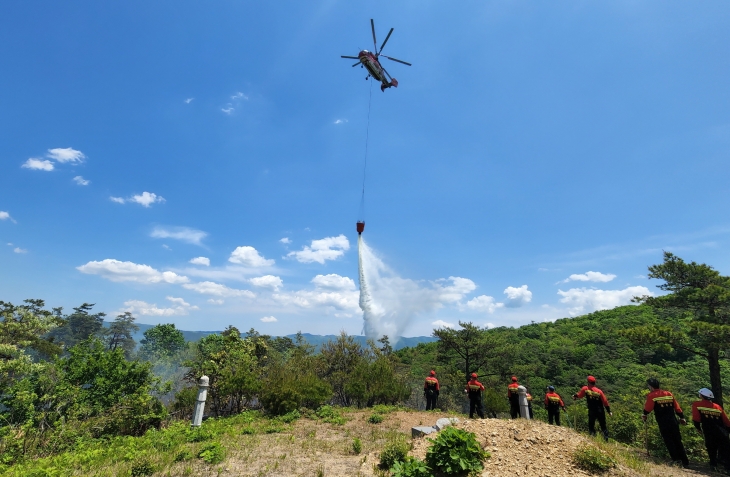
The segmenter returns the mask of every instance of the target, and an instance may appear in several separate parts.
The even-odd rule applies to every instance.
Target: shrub
[[[396,462],[391,469],[392,477],[431,477],[433,474],[430,468],[426,464],[426,463],[415,457],[407,457],[404,462]]]
[[[194,457],[193,456],[192,452],[188,449],[184,449],[177,454],[174,459],[174,462],[181,462],[190,460]]]
[[[410,449],[410,446],[403,436],[401,436],[388,442],[384,447],[380,455],[380,467],[384,469],[391,469],[396,462],[404,462]]]
[[[382,422],[383,420],[383,416],[379,414],[375,414],[375,413],[368,418],[368,422],[372,424],[378,424]]]
[[[213,442],[203,446],[198,454],[198,458],[202,459],[207,463],[213,465],[222,462],[225,458],[225,448],[221,446],[221,444],[217,442]]]
[[[201,427],[198,427],[191,429],[186,432],[186,438],[187,442],[203,442],[211,439],[215,437],[215,433],[211,430],[207,428]]]
[[[621,410],[616,412],[611,420],[611,426],[610,430],[613,438],[618,441],[629,445],[634,444],[638,438],[643,425],[638,413],[634,412],[628,412]]]
[[[317,408],[330,399],[332,395],[331,387],[324,381],[320,379],[311,372],[302,374],[286,368],[279,367],[271,370],[259,395],[260,402],[268,412],[275,415],[283,415],[295,411],[302,407]]]
[[[249,425],[249,426],[244,427],[241,432],[242,434],[247,435],[252,435],[256,434],[256,429],[252,426]]]
[[[332,406],[326,405],[320,407],[315,413],[318,418],[325,422],[333,424],[342,425],[347,421],[341,414],[338,409],[337,409]]]
[[[155,470],[154,466],[146,459],[140,461],[133,464],[131,468],[131,477],[139,477],[150,476],[154,474]]]
[[[360,454],[362,450],[362,444],[360,439],[355,437],[352,443],[352,449],[355,454]]]
[[[481,471],[483,467],[482,461],[491,455],[481,448],[474,434],[454,427],[446,427],[435,440],[429,439],[432,443],[426,454],[426,462],[432,469],[437,470],[446,475],[454,475],[476,471]]]
[[[594,474],[605,472],[616,465],[616,461],[614,460],[599,449],[589,444],[584,444],[576,449],[573,455],[573,462],[580,468]]]
[[[276,419],[284,423],[290,423],[295,421],[301,417],[301,413],[297,410],[293,410],[293,411],[287,413],[279,417]]]
[[[381,414],[388,414],[394,412],[398,410],[398,406],[390,405],[378,404],[372,407],[372,409],[374,413]]]

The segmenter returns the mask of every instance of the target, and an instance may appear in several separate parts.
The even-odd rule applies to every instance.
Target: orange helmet
[[[436,374],[437,373],[433,370],[431,370],[429,374],[431,375],[429,376],[435,376]]]
[[[518,380],[516,376],[512,376],[511,378],[512,382],[517,382]]]
[[[473,378],[477,378],[477,374],[475,373],[471,373],[471,377]]]
[[[591,375],[587,377],[587,381],[590,383],[596,383],[596,378]]]

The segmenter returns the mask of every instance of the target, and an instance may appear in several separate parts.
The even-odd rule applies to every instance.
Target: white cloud
[[[433,322],[432,321],[432,325],[437,328],[450,328],[452,329],[456,327],[456,325],[442,320],[437,320]]]
[[[166,201],[162,196],[158,196],[157,194],[144,191],[142,194],[134,195],[131,197],[125,199],[125,198],[110,196],[110,200],[117,203],[122,204],[129,202],[133,202],[141,205],[145,207],[145,208],[149,208],[151,204],[156,203],[161,203]]]
[[[485,322],[485,327],[489,329],[495,328],[495,325],[493,323],[489,322],[487,322],[486,324]]]
[[[141,194],[137,195],[133,195],[128,201],[137,203],[147,208],[150,207],[151,204],[165,202],[165,199],[161,196],[156,195],[158,194],[147,192],[146,191]]]
[[[569,313],[573,316],[583,313],[587,313],[599,310],[609,309],[624,305],[630,304],[632,298],[636,296],[642,296],[646,295],[653,296],[653,294],[648,288],[641,286],[634,286],[619,290],[604,290],[589,288],[573,288],[566,291],[559,290],[557,293],[561,296],[560,302],[569,305]]]
[[[532,292],[528,290],[528,285],[523,285],[520,287],[512,287],[510,286],[505,289],[503,293],[507,296],[507,301],[505,304],[506,307],[515,308],[520,307],[532,301]]]
[[[495,310],[504,306],[504,303],[497,303],[493,297],[485,295],[481,295],[470,300],[466,303],[466,307],[472,310],[479,311],[484,311],[490,313],[494,313]]]
[[[81,151],[75,150],[72,148],[55,148],[53,149],[49,149],[46,157],[54,160],[60,163],[79,163],[83,161],[86,157]]]
[[[23,249],[19,247],[17,247],[12,250],[16,253],[21,254],[27,253],[28,251],[27,249]]]
[[[18,223],[10,216],[9,212],[5,211],[0,211],[0,220],[9,220],[14,223]]]
[[[220,299],[211,299],[213,298],[209,299],[208,298],[207,303],[208,303],[216,305],[220,305],[224,304],[224,300]]]
[[[167,250],[172,251],[172,249],[166,244],[162,244],[162,248],[166,249]]]
[[[285,238],[280,239],[279,242],[285,244],[289,244],[293,242],[287,237],[283,237]]]
[[[254,298],[255,294],[248,290],[243,290],[230,288],[224,285],[209,281],[203,281],[205,282],[189,283],[183,285],[184,288],[195,291],[199,293],[223,297],[239,297]]]
[[[236,110],[230,104],[226,106],[228,107],[222,108],[220,110],[226,114],[230,115]]]
[[[78,185],[85,186],[89,185],[91,181],[89,180],[84,179],[82,176],[75,176],[73,179]]]
[[[210,259],[206,257],[197,257],[190,260],[189,263],[197,265],[210,266]]]
[[[283,286],[283,282],[281,278],[277,276],[269,275],[259,277],[255,277],[248,280],[251,284],[257,287],[265,288],[269,288],[277,291]]]
[[[239,264],[248,267],[255,268],[271,266],[276,262],[272,259],[266,259],[262,256],[259,253],[253,246],[238,246],[231,254],[228,260],[229,262]]]
[[[260,319],[261,322],[268,323],[277,322],[278,320],[273,316],[268,316]]]
[[[317,262],[323,265],[326,260],[334,260],[344,255],[345,251],[349,250],[350,246],[348,239],[342,234],[336,237],[328,237],[321,239],[312,241],[310,246],[305,246],[301,251],[291,252],[286,256],[293,257],[298,261],[302,263],[308,263]]]
[[[147,265],[134,263],[127,261],[123,262],[115,259],[106,259],[101,261],[91,261],[86,264],[75,268],[83,273],[97,275],[115,282],[123,282],[127,281],[145,284],[165,283],[176,284],[187,283],[190,279],[170,271],[161,272]]]
[[[236,92],[235,94],[231,96],[231,100],[238,101],[243,100],[247,100],[249,99],[248,96],[247,96],[241,92]]]
[[[472,280],[465,278],[451,276],[447,279],[452,282],[451,285],[444,286],[440,285],[447,280],[443,279],[437,280],[436,289],[440,292],[439,301],[445,303],[452,303],[460,301],[462,298],[476,289],[476,285]]]
[[[50,171],[54,170],[54,166],[52,162],[48,160],[42,160],[35,158],[30,158],[20,167],[27,168],[33,170],[37,170]]]
[[[169,238],[200,246],[202,241],[208,234],[206,232],[188,227],[170,227],[156,226],[150,234],[151,237],[156,238]]]
[[[198,310],[198,306],[192,306],[181,298],[177,298],[169,296],[165,298],[173,304],[167,308],[160,308],[155,304],[150,304],[144,301],[138,300],[131,300],[124,302],[124,311],[128,311],[134,314],[150,316],[163,316],[186,315],[188,314],[190,310]]]
[[[346,119],[338,119],[334,121],[334,124],[338,125],[339,124],[347,123],[349,121]]]
[[[342,310],[352,312],[359,310],[359,293],[356,291],[327,291],[317,290],[313,291],[305,290],[301,290],[296,292],[290,293],[273,294],[272,297],[280,303],[294,305],[303,308],[326,307],[332,307],[338,310]]]
[[[584,274],[572,274],[562,282],[565,283],[572,281],[579,281],[602,282],[610,282],[617,276],[613,274],[604,274],[600,272],[589,271]]]
[[[335,274],[329,274],[327,275],[316,275],[311,281],[317,288],[339,290],[355,290],[356,287],[353,279]]]
[[[189,104],[195,99],[191,97],[192,98],[188,98],[183,101],[187,104]]]

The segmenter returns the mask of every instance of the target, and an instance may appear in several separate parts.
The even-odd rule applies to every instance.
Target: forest
[[[636,304],[550,322],[488,329],[471,323],[460,323],[460,328],[433,330],[437,341],[394,350],[387,336],[364,345],[344,332],[317,350],[299,333],[295,338],[266,336],[253,329],[243,332],[233,326],[190,343],[173,324],[161,324],[148,329],[139,343],[134,341],[135,317],[129,312],[117,316],[108,328],[103,326],[105,315],[86,302],[66,314],[61,308],[47,308],[43,300],[31,299],[19,304],[0,302],[0,474],[32,460],[73,453],[94,443],[124,436],[139,436],[189,420],[197,394],[197,379],[204,374],[211,378],[205,413],[211,417],[234,416],[253,408],[273,417],[340,406],[362,408],[386,405],[424,410],[423,381],[430,370],[435,370],[441,383],[439,408],[459,414],[465,410],[464,385],[467,374],[475,371],[485,385],[484,404],[488,418],[507,417],[506,387],[512,374],[531,391],[536,419],[546,420],[546,413],[540,404],[547,385],[554,385],[569,408],[564,424],[584,433],[587,427],[586,404],[569,399],[583,385],[588,374],[595,376],[609,399],[614,415],[608,421],[610,438],[661,456],[666,453],[655,424],[645,428],[641,418],[648,377],[655,377],[675,395],[686,413],[701,387],[710,387],[721,405],[730,391],[730,280],[706,264],[688,263],[666,251],[663,263],[649,267],[650,278],[658,279],[663,295],[635,298]],[[703,460],[705,453],[701,438],[688,425],[681,430],[691,460]]]

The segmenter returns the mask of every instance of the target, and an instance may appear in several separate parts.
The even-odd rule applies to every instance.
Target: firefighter
[[[512,376],[511,379],[512,382],[508,385],[508,390],[507,395],[510,405],[510,414],[512,419],[517,419],[520,415],[519,400],[518,387],[520,386],[516,376]]]
[[[544,399],[544,404],[548,414],[549,424],[554,424],[560,427],[560,410],[567,412],[563,401],[559,394],[555,393],[555,387],[551,385],[547,387],[547,392]]]
[[[707,388],[703,388],[698,391],[700,401],[697,401],[692,404],[692,418],[695,428],[703,435],[712,468],[717,467],[719,462],[723,463],[726,471],[730,473],[730,440],[728,436],[730,429],[730,421],[721,406],[713,402],[714,396],[713,392]]]
[[[437,405],[437,399],[440,392],[440,387],[438,379],[436,377],[436,372],[433,370],[431,370],[428,377],[425,379],[424,388],[424,393],[426,400],[426,410],[434,410]]]
[[[533,397],[532,396],[529,392],[526,392],[526,398],[528,406],[528,411],[529,417],[530,419],[534,419],[532,404]]]
[[[470,410],[469,417],[473,418],[475,410],[480,418],[484,419],[484,416],[482,404],[482,393],[485,389],[482,383],[477,380],[477,374],[472,372],[471,377],[466,386],[465,391],[468,395],[470,402]]]
[[[602,429],[604,440],[608,442],[608,435],[605,412],[612,416],[610,406],[604,393],[595,385],[596,379],[592,376],[587,376],[588,385],[582,387],[580,391],[573,395],[573,400],[580,399],[586,397],[589,421],[589,432],[591,436],[596,436],[595,423],[597,419]]]
[[[675,414],[680,418],[679,423],[685,425],[686,423],[682,410],[673,395],[669,392],[661,389],[659,381],[655,378],[651,378],[646,381],[650,391],[647,396],[642,417],[643,421],[647,421],[647,415],[653,411],[662,437],[672,460],[676,463],[681,461],[683,467],[688,467],[689,463],[685,449],[682,442],[679,426]]]

